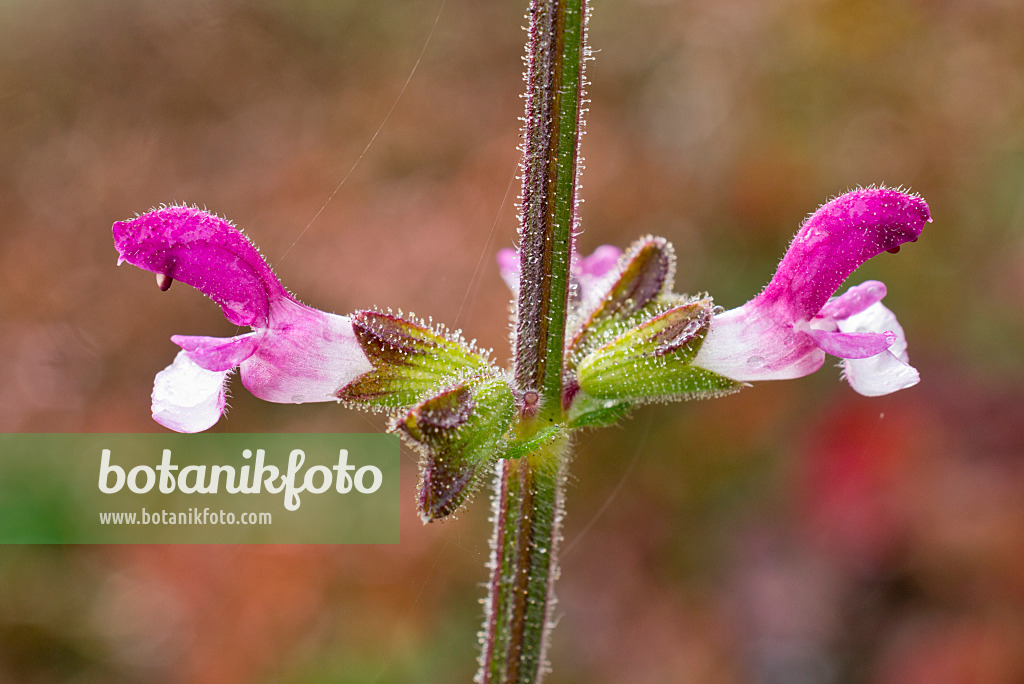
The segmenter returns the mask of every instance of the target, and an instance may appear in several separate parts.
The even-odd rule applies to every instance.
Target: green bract
[[[580,391],[598,399],[642,403],[656,400],[681,399],[719,394],[739,389],[740,385],[729,379],[691,365],[708,330],[712,313],[712,303],[709,297],[673,306],[615,337],[590,353],[580,361],[576,369]]]
[[[421,454],[418,505],[421,518],[426,522],[451,515],[468,499],[502,454],[505,435],[513,421],[514,409],[512,392],[504,378],[492,377],[459,383],[423,400],[392,422],[392,430],[397,432]]]
[[[662,238],[647,236],[636,241],[620,259],[620,267],[617,277],[597,305],[578,324],[568,347],[569,363],[602,343],[602,339],[615,330],[621,323],[642,316],[658,299],[671,293],[675,268],[675,257],[672,245]]]

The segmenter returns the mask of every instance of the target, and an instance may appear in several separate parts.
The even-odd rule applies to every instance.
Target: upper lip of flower
[[[271,298],[289,296],[251,242],[227,221],[206,212],[186,206],[168,206],[149,212],[131,220],[116,222],[113,227],[115,246],[120,255],[119,263],[125,262],[195,287],[220,305],[227,319],[233,324],[263,327],[267,326]]]
[[[817,314],[852,272],[869,259],[883,252],[896,250],[901,244],[918,239],[925,223],[931,220],[928,206],[921,197],[886,188],[866,188],[847,193],[825,204],[809,217],[795,236],[770,283],[756,299],[766,305],[777,303],[786,310],[786,315],[793,320],[808,319]]]

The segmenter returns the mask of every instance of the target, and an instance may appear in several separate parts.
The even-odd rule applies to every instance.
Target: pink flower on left
[[[336,400],[338,390],[372,367],[358,343],[348,317],[326,313],[304,305],[288,293],[251,242],[227,221],[199,209],[171,205],[113,225],[113,234],[119,260],[156,273],[158,286],[166,290],[175,279],[194,287],[218,303],[230,323],[253,328],[251,332],[228,338],[175,335],[170,339],[182,349],[172,364],[156,375],[152,397],[152,415],[158,423],[178,432],[198,432],[213,426],[225,411],[227,376],[238,367],[243,385],[255,396],[276,403],[300,403]]]

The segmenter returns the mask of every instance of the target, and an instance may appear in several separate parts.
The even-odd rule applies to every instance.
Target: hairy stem
[[[500,461],[495,481],[489,592],[481,638],[482,652],[476,681],[482,684],[534,684],[540,681],[547,667],[545,655],[554,601],[553,585],[558,573],[556,554],[563,508],[563,486],[569,457],[567,433],[557,427],[565,422],[562,404],[563,357],[577,201],[586,8],[586,0],[531,0],[527,62],[526,120],[524,125],[520,241],[520,277],[515,346],[515,381],[523,401],[517,430],[523,444],[533,444],[525,455]]]
[[[584,38],[586,11],[585,0],[532,0],[528,19],[526,118],[524,129],[520,240],[520,280],[515,357],[515,377],[520,390],[537,392],[546,411],[559,412],[562,383],[562,366],[571,255],[576,213],[583,82]]]
[[[481,684],[532,684],[540,681],[547,667],[546,650],[554,600],[553,585],[558,573],[556,553],[560,535],[565,474],[568,461],[567,440],[563,437],[527,456],[500,461],[496,478],[493,509],[494,525],[491,550],[489,592],[484,628],[481,634],[482,650],[477,681]]]

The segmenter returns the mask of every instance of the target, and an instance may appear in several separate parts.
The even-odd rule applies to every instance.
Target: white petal
[[[203,431],[213,426],[223,413],[225,405],[225,382],[230,371],[217,372],[204,369],[189,359],[185,350],[177,354],[173,363],[156,375],[152,395],[152,411],[154,419],[163,426],[175,431],[190,433]]]
[[[918,370],[897,358],[893,353],[888,351],[866,359],[847,359],[843,361],[844,377],[855,391],[864,396],[880,396],[916,385],[920,379]]]
[[[894,313],[879,302],[874,304],[863,311],[837,323],[841,332],[877,332],[890,331],[895,334],[896,340],[888,350],[875,356],[864,359],[844,359],[844,376],[856,392],[866,396],[879,396],[900,390],[917,384],[920,379],[918,371],[908,364],[907,345],[905,334]]]
[[[845,319],[835,321],[841,332],[881,332],[892,331],[896,336],[896,340],[888,350],[904,363],[908,361],[905,334],[894,313],[878,301],[864,310]]]

